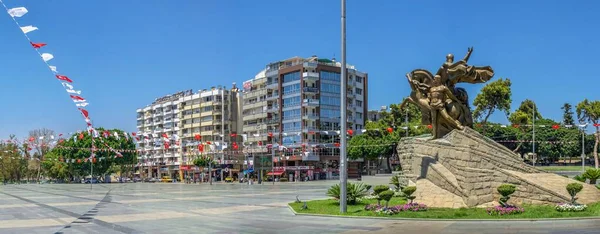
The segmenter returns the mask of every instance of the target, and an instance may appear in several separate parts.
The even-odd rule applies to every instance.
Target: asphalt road
[[[319,181],[321,182],[283,183],[275,185],[220,184],[210,185],[130,183],[126,184],[97,184],[90,190],[90,185],[76,184],[12,185],[0,186],[0,233],[287,233],[466,233],[600,233],[600,220],[551,221],[429,221],[340,218],[308,216],[295,216],[287,207],[287,203],[295,200],[297,194],[301,200],[324,198],[326,189],[336,181]]]

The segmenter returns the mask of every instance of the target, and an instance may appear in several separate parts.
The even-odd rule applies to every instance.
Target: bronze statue
[[[459,87],[455,87],[457,83],[485,83],[493,77],[494,71],[490,66],[480,67],[471,66],[467,64],[474,48],[470,47],[464,59],[454,63],[454,55],[448,53],[445,63],[440,67],[435,75],[424,69],[416,69],[406,75],[410,86],[412,90],[410,96],[405,99],[401,105],[401,109],[408,102],[412,102],[420,108],[422,115],[422,124],[427,125],[431,124],[433,129],[433,139],[441,138],[454,129],[462,130],[465,126],[472,128],[473,122],[467,93],[465,89]]]

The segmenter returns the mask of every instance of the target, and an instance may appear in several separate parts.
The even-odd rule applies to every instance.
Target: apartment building
[[[180,99],[193,95],[192,90],[188,90],[158,98],[149,105],[143,108],[137,109],[137,128],[140,135],[140,141],[138,141],[138,148],[142,152],[138,158],[138,173],[145,177],[158,177],[162,174],[169,174],[170,171],[175,171],[181,161],[181,156],[180,145],[175,142],[174,136],[178,134],[179,130],[179,107]],[[166,134],[169,138],[164,138],[162,134]],[[165,148],[165,142],[170,146]]]
[[[192,165],[193,157],[198,154],[198,145],[199,141],[195,139],[196,134],[200,136],[202,142],[214,142],[212,147],[206,149],[207,153],[218,152],[227,148],[227,142],[231,142],[229,138],[242,127],[238,122],[239,100],[240,96],[234,84],[230,90],[220,86],[202,90],[195,93],[191,90],[181,92],[156,99],[153,103],[143,108],[137,109],[137,126],[141,139],[138,143],[138,149],[143,150],[139,157],[138,172],[143,178],[159,178],[167,175],[173,178],[181,178],[183,173],[179,170],[183,168],[190,169],[185,165]],[[223,160],[223,154],[214,154],[215,160]]]
[[[268,64],[265,69],[261,71],[251,80],[244,82],[242,113],[243,113],[243,133],[248,136],[246,144],[250,149],[254,148],[268,150],[272,143],[285,148],[283,155],[276,163],[282,173],[290,168],[295,169],[297,174],[302,173],[303,167],[308,174],[323,173],[330,177],[335,171],[334,166],[339,159],[339,151],[334,147],[339,141],[340,121],[341,63],[335,61],[314,56],[309,58],[296,57]],[[347,75],[345,79],[347,84],[347,125],[349,130],[362,130],[367,119],[368,95],[368,74],[357,70],[351,65],[347,65]]]

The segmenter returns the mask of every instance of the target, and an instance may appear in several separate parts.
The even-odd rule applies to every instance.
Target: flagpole
[[[346,213],[347,209],[347,176],[346,153],[346,141],[347,121],[346,117],[347,105],[346,88],[347,84],[346,73],[346,0],[341,0],[341,70],[341,98],[341,113],[340,124],[341,128],[340,135],[340,213]]]
[[[93,190],[93,159],[95,146],[94,145],[94,138],[92,134],[90,134],[91,139],[92,143],[91,157],[90,162],[91,166],[90,173],[90,189]]]

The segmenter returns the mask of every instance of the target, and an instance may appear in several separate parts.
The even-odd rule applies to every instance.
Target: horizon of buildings
[[[217,173],[223,179],[223,173],[239,173],[245,168],[253,168],[256,160],[263,162],[260,158],[268,158],[269,164],[273,155],[274,170],[270,172],[280,176],[289,170],[298,177],[314,179],[330,179],[336,177],[339,157],[339,150],[335,147],[339,140],[341,99],[340,101],[341,64],[333,59],[326,59],[313,56],[308,58],[295,57],[270,63],[253,78],[244,82],[240,91],[233,82],[231,89],[219,86],[201,90],[195,93],[189,90],[159,98],[145,107],[137,109],[137,129],[143,138],[137,147],[143,152],[139,157],[138,173],[148,175],[145,177],[160,177],[165,174],[175,177],[183,177],[183,172],[190,172],[193,158],[200,153],[201,147],[208,147],[203,152],[213,152],[213,157],[221,163]],[[362,130],[368,118],[368,74],[357,70],[351,65],[347,65],[347,122],[348,130]],[[198,146],[200,142],[212,144]],[[351,173],[359,168],[350,168]],[[278,154],[274,156],[273,147]],[[265,169],[272,170],[270,165]]]

